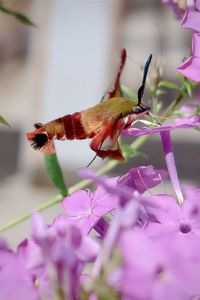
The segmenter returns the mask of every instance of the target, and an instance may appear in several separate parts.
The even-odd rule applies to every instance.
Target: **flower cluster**
[[[30,238],[22,241],[14,253],[2,240],[0,246],[0,299],[31,299],[35,300],[52,299],[123,299],[145,299],[192,299],[192,297],[200,297],[199,272],[200,266],[200,255],[198,250],[200,246],[200,189],[192,187],[185,187],[183,196],[179,185],[170,142],[169,130],[176,128],[195,127],[200,125],[200,117],[190,117],[176,121],[172,124],[151,128],[129,129],[123,134],[136,135],[151,134],[157,132],[161,134],[166,161],[170,177],[175,190],[176,197],[168,193],[152,194],[149,190],[165,180],[169,174],[164,170],[157,170],[150,166],[144,166],[130,169],[125,175],[112,178],[102,176],[98,177],[89,169],[80,170],[80,176],[96,182],[97,188],[94,192],[83,190],[78,191],[63,199],[63,213],[54,220],[51,225],[46,225],[38,213],[34,213],[32,219],[32,233]]]
[[[200,0],[194,0],[186,2],[182,1],[175,1],[172,0],[168,1],[162,1],[170,5],[175,11],[179,19],[182,15],[183,17],[181,22],[181,26],[184,28],[190,29],[194,32],[192,38],[192,55],[181,65],[177,68],[177,71],[187,78],[194,81],[199,82],[200,82]],[[184,16],[183,14],[184,11]]]
[[[164,170],[155,170],[152,166],[132,168],[125,176],[110,179],[103,177],[98,177],[90,170],[83,170],[80,175],[94,180],[98,186],[95,192],[83,191],[77,192],[63,200],[64,212],[49,226],[45,225],[40,215],[35,213],[32,218],[32,237],[20,243],[15,254],[2,240],[0,247],[0,299],[31,299],[35,300],[44,299],[105,299],[141,299],[191,299],[200,295],[199,275],[200,263],[199,249],[200,245],[200,189],[192,187],[186,187],[184,191],[184,201],[182,207],[178,204],[175,197],[167,193],[148,195],[143,193],[161,182],[168,176]],[[105,216],[112,212],[111,221]],[[93,238],[87,234],[94,229]]]

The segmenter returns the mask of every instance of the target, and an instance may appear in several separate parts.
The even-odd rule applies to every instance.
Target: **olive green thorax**
[[[119,118],[124,117],[129,114],[133,113],[133,109],[137,106],[137,102],[135,101],[130,100],[123,97],[114,97],[110,99],[109,99],[98,104],[88,109],[81,112],[81,121],[84,128],[87,133],[94,132],[98,132],[106,124],[114,124]]]
[[[102,116],[103,114],[104,119],[111,118],[117,118],[120,116],[124,116],[133,112],[133,109],[137,104],[136,100],[135,102],[131,100],[130,100],[123,97],[116,97],[112,98],[102,102],[95,106],[90,109],[92,110],[96,110],[96,112],[101,112]]]

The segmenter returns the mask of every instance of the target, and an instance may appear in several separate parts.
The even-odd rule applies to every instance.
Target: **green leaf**
[[[1,116],[0,117],[0,123],[5,125],[9,127],[11,127],[7,121]]]
[[[195,127],[194,129],[200,132],[200,127]]]
[[[192,88],[197,86],[200,84],[197,82],[195,82],[185,77],[178,73],[176,73],[176,77],[184,84],[186,83],[184,82],[188,82]]]
[[[169,89],[172,89],[178,91],[180,94],[181,91],[178,85],[170,81],[162,81],[159,83],[159,87],[165,87]]]
[[[68,189],[67,189],[65,184],[64,179],[61,168],[58,161],[56,153],[52,153],[54,154],[45,154],[45,163],[46,169],[48,174],[55,186],[59,189],[60,193],[64,196],[68,195]]]
[[[185,88],[190,97],[192,96],[192,87],[189,81],[185,80],[184,85]]]
[[[137,96],[132,90],[127,87],[123,85],[120,87],[122,88],[122,92],[126,94],[129,98],[133,100],[137,100]]]
[[[184,82],[185,81],[185,77],[180,74],[181,73],[176,73],[176,77],[182,82]]]
[[[200,106],[197,106],[196,110],[195,111],[195,115],[200,116]]]
[[[159,89],[156,91],[156,95],[158,98],[158,96],[166,94],[166,91]]]
[[[127,159],[134,156],[137,157],[135,156],[139,157],[138,156],[145,158],[146,158],[146,155],[143,153],[135,150],[128,144],[122,144],[121,146],[123,157],[126,159],[124,160],[129,160]]]
[[[28,25],[32,26],[37,27],[36,24],[35,24],[27,17],[19,12],[9,9],[1,5],[0,6],[0,11],[9,15],[12,15],[13,16],[22,23]]]

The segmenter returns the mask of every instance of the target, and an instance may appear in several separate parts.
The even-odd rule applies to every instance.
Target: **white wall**
[[[97,104],[100,100],[107,87],[105,76],[107,69],[107,62],[111,38],[111,26],[113,14],[113,5],[118,2],[102,0],[100,1],[54,1],[52,7],[53,11],[52,18],[50,25],[46,54],[46,66],[44,81],[44,88],[42,100],[43,105],[41,119],[42,122],[46,122],[52,119],[87,108],[88,107]],[[95,153],[89,147],[89,140],[85,141],[68,141],[56,143],[60,160],[68,164],[75,164],[75,166],[85,166],[91,160]]]

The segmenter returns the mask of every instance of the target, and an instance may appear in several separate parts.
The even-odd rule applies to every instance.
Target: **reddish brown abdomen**
[[[50,138],[55,138],[59,140],[62,139],[67,139],[71,140],[76,139],[83,139],[91,137],[85,132],[85,131],[81,121],[81,113],[77,112],[71,115],[66,115],[53,121],[46,124],[45,126],[47,131]]]
[[[74,139],[84,139],[88,137],[82,125],[81,120],[81,114],[78,112],[75,113],[71,115],[67,115],[63,117],[63,121],[66,138],[71,140]]]

